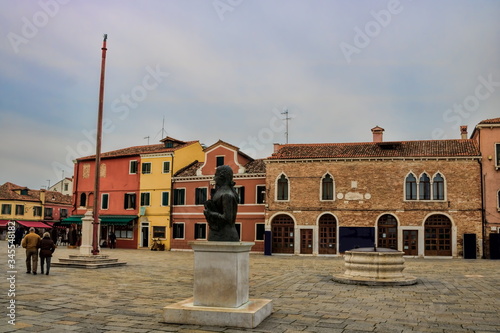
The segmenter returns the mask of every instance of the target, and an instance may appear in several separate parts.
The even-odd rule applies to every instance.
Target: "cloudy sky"
[[[500,1],[450,1],[230,0],[177,0],[111,1],[55,0],[21,1],[1,0],[0,24],[2,36],[0,44],[0,183],[10,182],[36,189],[72,175],[72,159],[95,153],[95,136],[103,33],[108,34],[105,85],[103,151],[158,142],[164,134],[182,140],[199,140],[207,146],[221,139],[239,147],[254,158],[271,155],[273,142],[285,143],[284,109],[289,111],[289,143],[362,142],[372,140],[370,129],[377,125],[385,128],[384,140],[459,139],[459,125],[469,125],[469,134],[479,121],[500,116]]]

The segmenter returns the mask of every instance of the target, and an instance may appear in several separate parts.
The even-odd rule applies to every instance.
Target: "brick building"
[[[481,180],[480,153],[476,141],[471,139],[383,142],[383,128],[376,127],[372,129],[374,141],[365,143],[304,144],[275,145],[275,151],[266,161],[266,183],[268,201],[266,211],[266,234],[269,233],[273,253],[315,254],[339,254],[356,247],[374,246],[397,249],[411,256],[428,256],[461,257],[464,250],[464,234],[474,234],[477,240],[466,244],[467,250],[478,256],[482,255],[481,198]]]
[[[235,188],[239,196],[238,210],[235,224],[241,241],[256,242],[251,251],[262,252],[264,249],[264,235],[265,185],[266,179],[264,162],[260,160],[255,160],[242,152],[236,147],[220,140],[205,149],[204,162],[196,162],[174,174],[172,187],[173,191],[172,220],[172,232],[171,249],[182,250],[190,250],[189,241],[200,240],[207,240],[209,229],[203,212],[205,201],[210,198],[210,194],[214,186],[213,179],[217,166],[227,165],[232,168],[234,175]]]

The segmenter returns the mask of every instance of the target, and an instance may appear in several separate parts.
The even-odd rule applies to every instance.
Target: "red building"
[[[144,215],[141,211],[145,207],[141,207],[141,175],[146,173],[141,162],[141,158],[157,154],[169,154],[188,146],[199,145],[198,141],[184,142],[167,138],[162,140],[163,143],[150,145],[129,147],[101,154],[100,170],[99,217],[101,221],[100,234],[100,245],[107,241],[110,233],[114,232],[116,236],[116,248],[138,248],[140,244],[139,216]],[[81,219],[87,210],[92,210],[94,202],[95,162],[95,156],[78,158],[74,168],[73,216],[63,221],[64,225],[81,224]],[[165,180],[170,185],[170,178],[165,175]]]
[[[264,252],[264,233],[265,227],[264,223],[265,199],[265,166],[262,160],[255,160],[238,150],[239,148],[219,140],[218,142],[205,149],[205,163],[195,162],[175,174],[173,180],[173,192],[171,250],[190,250],[189,241],[200,240],[206,240],[209,232],[208,226],[203,213],[205,201],[209,198],[214,185],[213,179],[217,165],[227,165],[233,168],[235,187],[240,199],[236,221],[236,225],[241,241],[256,242],[251,251]]]

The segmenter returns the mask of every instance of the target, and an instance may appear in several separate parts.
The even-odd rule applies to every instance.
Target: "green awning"
[[[111,215],[109,216],[99,216],[102,225],[126,225],[130,223],[132,221],[138,217],[135,215]],[[81,224],[83,216],[81,215],[74,215],[62,221],[61,222],[62,225],[79,224]]]

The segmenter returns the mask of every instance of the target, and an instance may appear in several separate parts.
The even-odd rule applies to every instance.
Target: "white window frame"
[[[141,192],[140,195],[140,205],[138,206],[145,207],[150,207],[151,205],[151,192]],[[143,197],[143,195],[146,196],[147,194],[148,204],[143,205],[142,201]]]
[[[500,155],[499,157],[500,151],[500,143],[495,143],[495,149],[494,147],[495,153],[495,162],[494,160],[495,166],[495,170],[499,170],[500,168]]]
[[[102,193],[101,195],[101,199],[100,201],[101,205],[100,209],[103,210],[108,210],[109,208],[110,201],[110,197],[109,193]],[[107,208],[103,208],[104,196],[106,195],[107,197]]]
[[[148,174],[152,174],[152,162],[145,162],[141,163],[141,174],[145,174],[144,175]],[[145,165],[149,165],[149,172],[144,172],[144,167]]]
[[[208,224],[205,222],[198,222],[194,223],[194,239],[197,240],[206,240],[208,236]],[[198,238],[196,231],[198,225],[204,225],[205,227],[205,238]]]
[[[261,242],[263,242],[265,237],[265,223],[255,223],[254,237],[254,241]],[[262,239],[257,239],[257,227],[258,225],[262,225],[264,227],[264,231]]]
[[[275,201],[280,202],[288,202],[290,201],[291,193],[290,178],[283,172],[279,174],[279,175],[275,180]],[[278,183],[279,179],[283,176],[287,179],[287,199],[278,199]]]
[[[266,185],[264,184],[258,184],[257,186],[256,184],[255,191],[256,195],[255,196],[255,204],[262,205],[266,204],[266,190],[267,192]],[[259,187],[264,187],[264,201],[262,203],[258,203],[259,193]]]
[[[138,166],[139,166],[138,160],[130,160],[129,163],[129,174],[137,174],[138,170]],[[136,165],[136,172],[134,173],[131,172],[131,166],[134,161]]]
[[[162,166],[162,173],[165,174],[170,174],[172,170],[171,169],[171,165],[170,161],[163,161]],[[165,172],[165,165],[167,162],[169,166],[168,171],[169,172]]]
[[[186,238],[186,226],[185,222],[174,222],[172,226],[172,239],[175,240],[185,240]],[[176,224],[182,224],[183,226],[183,233],[182,238],[175,238],[175,234],[174,225]]]
[[[329,172],[327,172],[321,177],[320,182],[320,194],[319,198],[321,202],[328,202],[335,201],[335,196],[336,198],[335,191],[335,180],[331,173]],[[332,180],[332,199],[323,199],[323,182],[324,178],[328,175]]]
[[[174,198],[172,200],[172,205],[177,206],[185,206],[186,204],[187,191],[186,188],[182,187],[183,188],[175,188],[173,191]],[[175,194],[176,190],[184,190],[184,195],[183,202],[185,202],[181,205],[177,204],[175,204]]]
[[[170,206],[171,199],[170,192],[171,191],[162,191],[161,194],[161,205],[162,207],[166,207]],[[168,193],[168,201],[167,205],[164,205],[163,200],[164,193]]]

